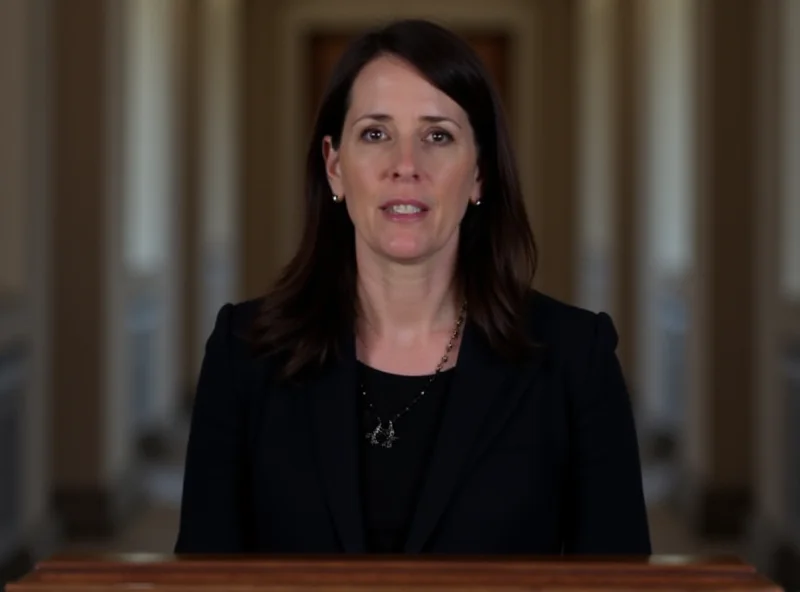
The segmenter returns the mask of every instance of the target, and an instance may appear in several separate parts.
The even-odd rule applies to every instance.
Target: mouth
[[[393,200],[384,204],[379,208],[386,213],[397,215],[410,215],[423,213],[428,211],[429,208],[424,204],[416,200]]]
[[[422,213],[423,209],[422,208],[408,204],[398,204],[382,208],[382,209],[387,212],[394,214],[402,215]]]
[[[423,219],[427,214],[429,207],[423,203],[416,200],[396,199],[383,204],[380,208],[386,218],[394,222],[415,222]]]

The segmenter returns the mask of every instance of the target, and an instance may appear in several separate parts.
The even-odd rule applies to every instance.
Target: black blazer
[[[493,353],[475,327],[467,322],[441,430],[404,548],[407,553],[506,554],[647,554],[651,552],[636,435],[630,401],[615,353],[617,335],[608,315],[590,313],[534,292],[530,304],[530,334],[542,347],[523,364],[510,364]],[[356,364],[353,339],[345,359],[302,388],[277,385],[271,378],[274,369],[268,360],[255,358],[243,337],[258,310],[258,301],[222,307],[207,346],[193,410],[176,553],[364,553],[365,545],[359,483]]]

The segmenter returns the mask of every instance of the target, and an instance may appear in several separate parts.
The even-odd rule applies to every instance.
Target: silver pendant
[[[395,433],[392,421],[388,421],[388,426],[384,428],[381,421],[376,428],[372,432],[368,432],[365,436],[373,446],[380,446],[386,448],[391,448],[394,442],[398,440]]]

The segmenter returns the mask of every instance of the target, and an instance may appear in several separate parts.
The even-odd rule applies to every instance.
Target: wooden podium
[[[362,591],[394,592],[418,590],[426,592],[461,591],[476,592],[501,591],[623,591],[652,589],[662,591],[776,591],[782,589],[736,558],[707,558],[676,556],[623,559],[562,558],[417,556],[391,558],[339,556],[311,557],[182,557],[143,555],[59,556],[43,562],[24,578],[7,586],[7,592],[99,592],[146,590],[156,592],[294,592],[320,590],[327,592]]]

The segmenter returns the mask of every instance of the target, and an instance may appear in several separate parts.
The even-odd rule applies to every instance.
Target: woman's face
[[[397,262],[417,262],[440,256],[454,255],[457,249],[459,225],[469,201],[479,200],[481,186],[478,173],[476,144],[466,112],[454,101],[419,75],[413,67],[394,57],[380,57],[365,66],[354,81],[338,150],[334,150],[329,137],[325,139],[323,149],[329,181],[333,193],[343,198],[356,231],[357,248],[366,249],[374,255]]]

